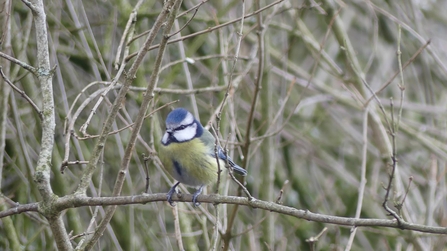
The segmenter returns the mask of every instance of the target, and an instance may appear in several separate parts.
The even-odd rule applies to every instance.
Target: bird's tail
[[[236,164],[230,159],[228,159],[229,161],[230,166],[232,167],[233,171],[242,176],[246,176],[247,175],[247,171],[248,170],[244,169]]]
[[[225,154],[221,148],[218,149],[218,154],[219,158],[225,161],[228,161],[228,163],[231,167],[234,172],[242,176],[246,176],[248,171],[234,163],[230,157],[226,155]]]

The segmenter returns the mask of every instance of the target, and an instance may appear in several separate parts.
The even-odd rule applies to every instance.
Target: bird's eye
[[[186,126],[184,125],[180,125],[182,126],[178,127],[178,130],[182,130],[186,128]]]

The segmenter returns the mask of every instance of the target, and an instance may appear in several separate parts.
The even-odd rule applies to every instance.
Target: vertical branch
[[[177,242],[178,248],[178,250],[184,250],[183,244],[181,231],[180,224],[179,214],[178,207],[172,207],[172,209],[174,220],[175,234],[175,238]]]
[[[398,86],[401,91],[401,96],[399,109],[398,118],[396,126],[396,129],[399,130],[400,122],[403,108],[403,104],[405,91],[405,83],[403,73],[402,59],[401,58],[402,54],[400,46],[401,40],[401,27],[399,24],[398,29],[398,46],[397,50],[398,62],[399,70],[401,81],[401,82]]]
[[[37,57],[38,63],[37,72],[37,76],[42,92],[42,134],[41,149],[39,155],[34,179],[45,204],[50,201],[53,194],[50,184],[51,160],[54,143],[55,120],[52,81],[52,76],[53,74],[50,68],[48,41],[46,25],[46,16],[44,8],[43,1],[39,0],[34,0],[30,2],[23,1],[32,9],[37,42]]]
[[[198,237],[194,236],[188,236],[190,232],[191,233],[194,232],[194,224],[196,219],[199,220],[201,219],[198,217],[195,218],[190,216],[189,214],[185,214],[184,212],[189,210],[190,205],[189,205],[185,203],[180,203],[174,208],[178,208],[178,212],[177,212],[180,225],[180,233],[179,233],[181,237],[185,237],[182,240],[184,248],[184,250],[193,251],[199,251],[197,243],[198,241]],[[203,236],[205,236],[209,233],[204,231]]]
[[[391,161],[392,159],[391,167],[391,171],[389,175],[389,180],[386,189],[385,197],[383,202],[382,205],[385,210],[398,221],[399,225],[401,221],[401,220],[400,216],[393,210],[392,209],[388,207],[388,202],[392,186],[393,180],[394,179],[398,160],[397,161],[396,139],[396,123],[394,117],[394,106],[392,98],[390,101],[391,107],[391,124],[389,130],[391,131],[389,132],[392,140],[392,152]]]
[[[22,1],[32,10],[35,28],[37,45],[37,76],[40,86],[42,94],[42,124],[41,147],[38,158],[36,170],[34,176],[34,181],[36,182],[39,192],[43,199],[41,206],[39,207],[40,211],[48,220],[58,248],[60,250],[71,250],[72,248],[70,241],[63,222],[59,212],[52,212],[52,204],[55,198],[51,186],[50,181],[52,154],[54,146],[55,122],[54,100],[53,93],[52,80],[53,72],[50,67],[48,40],[46,17],[44,6],[42,0],[33,0],[29,2],[26,0]]]
[[[213,244],[211,250],[213,251],[217,250],[217,246],[219,241],[219,230],[220,216],[219,211],[217,205],[218,204],[214,204],[214,208],[216,212],[216,219],[214,229],[213,240]]]
[[[360,218],[362,207],[365,188],[367,180],[366,179],[367,152],[368,147],[368,122],[369,106],[367,106],[364,111],[363,124],[362,157],[361,169],[360,184],[358,191],[358,200],[356,209],[355,218]],[[352,227],[351,232],[345,251],[351,250],[352,244],[358,227]]]
[[[393,179],[395,178],[398,161],[397,156],[397,149],[396,151],[397,143],[397,134],[399,129],[401,116],[403,107],[404,90],[405,90],[401,57],[400,43],[401,39],[401,28],[399,25],[398,30],[398,38],[397,53],[399,69],[401,80],[402,82],[398,86],[401,91],[401,97],[397,121],[394,114],[394,106],[393,99],[390,100],[391,118],[391,123],[389,126],[389,131],[392,141],[392,154],[391,159],[392,161],[391,172],[389,175],[389,180],[386,188],[386,192],[383,204],[382,205],[385,210],[391,215],[400,223],[401,219],[398,213],[388,207],[387,203],[389,199],[389,196],[391,191]],[[400,207],[401,208],[403,202],[398,202],[397,206],[400,211]]]
[[[262,19],[259,18],[260,14],[257,15],[258,27],[257,34],[259,47],[258,48],[258,66],[255,83],[255,87],[252,100],[248,117],[246,130],[245,141],[243,147],[243,156],[248,156],[248,154],[251,142],[250,137],[251,133],[251,129],[254,117],[254,113],[256,106],[258,98],[258,94],[260,89],[260,85],[261,85],[264,66],[264,35],[262,23]],[[246,168],[248,162],[248,158],[244,158],[243,161],[242,167]]]

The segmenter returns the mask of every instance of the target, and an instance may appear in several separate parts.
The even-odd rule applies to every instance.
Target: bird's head
[[[167,145],[173,142],[181,143],[182,142],[186,142],[201,136],[203,132],[203,128],[199,121],[197,121],[191,113],[187,110],[183,108],[176,108],[168,114],[165,122],[166,126],[166,130],[161,141],[163,145]]]

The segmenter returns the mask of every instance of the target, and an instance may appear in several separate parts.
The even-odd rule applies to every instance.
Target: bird
[[[234,172],[243,176],[247,176],[247,171],[243,168],[234,163],[232,159],[228,156],[219,145],[215,152],[215,137],[206,129],[202,125],[186,108],[176,108],[169,113],[165,121],[166,129],[161,140],[161,144],[158,153],[159,157],[167,172],[177,181],[171,188],[167,194],[167,200],[173,207],[172,197],[176,191],[176,187],[181,183],[198,189],[193,195],[192,201],[194,206],[200,205],[197,201],[197,197],[202,193],[203,187],[217,182],[218,176],[218,168],[217,159],[222,170],[224,166],[229,166]]]

